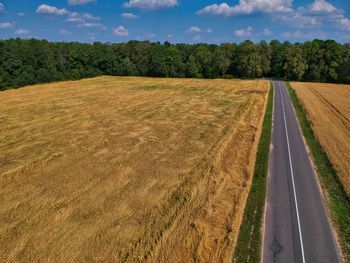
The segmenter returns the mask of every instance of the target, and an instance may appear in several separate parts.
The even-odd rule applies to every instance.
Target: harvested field
[[[46,262],[230,262],[251,181],[254,162],[269,83],[265,81],[208,80],[100,77],[98,78],[32,86],[17,90],[0,92],[0,261]]]
[[[345,85],[313,83],[291,83],[292,86],[296,91],[298,97],[306,111],[311,122],[315,135],[320,142],[327,155],[334,166],[347,193],[350,197],[350,109],[350,85]]]

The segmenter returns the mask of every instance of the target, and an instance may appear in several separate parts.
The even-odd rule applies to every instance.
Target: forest
[[[173,44],[166,42],[131,41],[126,43],[99,43],[87,44],[75,42],[50,42],[45,40],[17,39],[0,40],[0,90],[19,87],[32,84],[66,80],[71,80],[102,75],[129,76],[137,76],[189,78],[273,78],[300,81],[343,83],[350,83],[350,44],[340,44],[333,40],[316,40],[300,43],[281,42],[273,39],[270,43],[263,41],[256,43],[246,41],[239,44],[227,43],[219,45],[209,44]]]

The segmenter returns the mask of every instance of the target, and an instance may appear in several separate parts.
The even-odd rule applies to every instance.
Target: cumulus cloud
[[[340,24],[346,28],[344,29],[346,29],[350,30],[350,20],[347,18],[341,18],[339,21]]]
[[[30,32],[28,30],[24,29],[19,29],[15,31],[15,34],[20,35],[28,34]]]
[[[212,33],[212,29],[208,28],[209,29],[201,29],[200,27],[196,26],[191,26],[187,31],[190,33],[201,33],[203,32],[208,33]]]
[[[236,37],[247,37],[252,36],[252,29],[253,31],[252,27],[248,27],[248,28],[236,30],[234,33]]]
[[[306,7],[307,8],[302,7],[298,8],[295,12],[295,17],[297,18],[294,22],[301,21],[301,24],[311,25],[319,25],[324,22],[329,23],[340,25],[343,29],[350,30],[349,23],[346,22],[350,20],[344,15],[344,11],[336,7],[330,3],[325,0],[314,0],[314,2]],[[298,15],[301,19],[297,17]]]
[[[69,22],[74,23],[84,23],[85,21],[85,20],[79,17],[70,17],[66,20]]]
[[[98,16],[94,16],[88,13],[84,13],[80,15],[83,19],[92,20],[100,20],[100,17]]]
[[[0,5],[0,13],[4,10],[4,6],[1,2]]]
[[[295,11],[296,12],[291,12],[287,14],[284,14],[276,15],[275,19],[282,21],[294,27],[298,28],[313,27],[317,26],[321,24],[320,18],[316,16],[312,16],[305,12]]]
[[[120,15],[124,18],[131,19],[137,19],[138,17],[138,16],[132,13],[123,13]]]
[[[82,5],[92,2],[96,1],[94,0],[68,0],[68,4],[71,5]]]
[[[189,32],[193,33],[200,32],[201,32],[201,29],[199,27],[193,26],[189,28],[188,31]]]
[[[66,15],[70,12],[65,9],[64,8],[60,9],[56,7],[47,5],[46,4],[42,4],[37,8],[36,13],[44,14],[61,15]]]
[[[4,22],[0,23],[0,29],[4,29],[13,28],[14,26],[14,24],[9,22]]]
[[[336,7],[325,0],[315,0],[309,5],[295,9],[292,8],[293,0],[240,0],[237,5],[232,6],[224,2],[220,4],[213,4],[205,7],[197,12],[198,15],[214,15],[229,16],[248,15],[257,13],[268,14],[272,17],[273,20],[279,20],[286,23],[292,27],[301,28],[308,28],[317,27],[324,23],[330,23],[340,25],[343,29],[350,30],[349,23],[350,20],[344,15],[344,11]]]
[[[124,26],[118,26],[118,27],[113,29],[113,34],[119,36],[128,36],[129,34],[128,28],[127,30]]]
[[[106,28],[103,24],[95,22],[101,18],[97,16],[93,16],[93,15],[89,13],[85,13],[71,12],[65,9],[60,9],[56,7],[47,5],[46,4],[42,4],[37,8],[36,12],[42,14],[56,15],[63,16],[63,15],[67,16],[67,20],[65,21],[72,23],[76,23],[78,28],[94,28],[104,30],[106,30]],[[82,2],[84,1],[79,1]]]
[[[222,15],[226,16],[241,15],[246,15],[256,13],[258,12],[263,13],[283,13],[292,11],[292,0],[240,0],[238,5],[232,6],[226,3],[217,4],[213,4],[205,7],[197,12],[198,15],[202,15],[206,14],[213,15]]]
[[[123,7],[128,8],[130,8],[149,9],[151,9],[150,10],[173,7],[177,5],[178,5],[178,0],[129,0],[129,1],[124,3],[123,6]]]
[[[69,18],[73,18],[87,20],[100,20],[100,17],[91,15],[90,13],[83,13],[81,14],[77,12],[74,12],[69,14]]]
[[[88,13],[84,13],[72,12],[71,14],[70,12],[66,21],[68,22],[77,24],[77,27],[80,28],[93,28],[102,30],[106,30],[107,28],[101,23],[95,21],[97,21],[101,19],[99,16],[93,16],[92,14]]]
[[[324,0],[315,0],[310,6],[309,4],[309,9],[311,12],[320,13],[330,13],[338,10],[336,8],[331,4],[327,2]]]

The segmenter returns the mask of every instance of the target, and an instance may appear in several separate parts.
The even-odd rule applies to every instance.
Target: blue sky
[[[277,39],[282,40],[289,40],[293,42],[310,40],[315,38],[324,39],[334,39],[343,43],[350,42],[350,0],[0,0],[0,38],[4,39],[16,37],[28,38],[33,37],[52,41],[109,42],[122,42],[130,40],[140,40],[180,42],[192,43],[203,42],[211,43],[238,42],[248,39],[255,41]]]

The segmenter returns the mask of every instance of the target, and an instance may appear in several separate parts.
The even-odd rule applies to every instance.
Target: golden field
[[[313,83],[291,83],[292,86],[296,91],[298,97],[305,109],[311,122],[315,134],[334,166],[347,193],[350,197],[350,109],[350,85],[346,85]]]
[[[33,86],[0,92],[0,262],[231,262],[235,243],[252,177],[252,173],[269,83],[265,81],[211,80],[99,77],[90,79]]]

